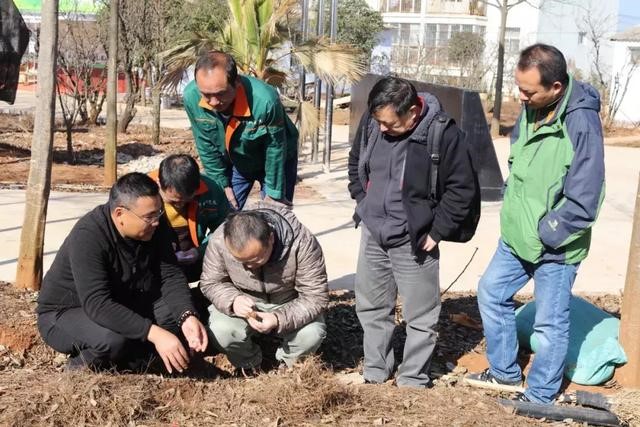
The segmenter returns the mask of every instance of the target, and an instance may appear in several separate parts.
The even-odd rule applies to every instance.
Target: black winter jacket
[[[414,253],[418,252],[420,244],[428,233],[437,243],[454,235],[470,211],[474,199],[477,177],[472,162],[468,144],[463,143],[464,135],[453,122],[446,128],[440,146],[440,159],[437,188],[439,201],[432,200],[430,196],[430,185],[432,163],[427,145],[427,134],[432,121],[423,119],[412,132],[407,149],[402,190],[403,204],[406,212],[411,245]],[[348,165],[349,183],[348,188],[353,199],[358,203],[366,196],[369,172],[369,159],[373,151],[371,142],[378,140],[376,133],[380,131],[379,125],[366,111],[361,120],[350,151]],[[356,213],[354,220],[357,226],[361,220]],[[433,97],[429,94],[419,94],[423,96]]]
[[[145,339],[152,324],[153,312],[153,302],[162,296],[177,320],[187,310],[195,311],[186,279],[178,265],[170,240],[171,230],[167,222],[161,221],[151,240],[146,242],[122,238],[112,221],[109,206],[105,204],[97,207],[79,220],[61,246],[51,267],[44,279],[38,302],[37,312],[62,311],[71,308],[82,307],[89,318],[104,327],[131,339]]]

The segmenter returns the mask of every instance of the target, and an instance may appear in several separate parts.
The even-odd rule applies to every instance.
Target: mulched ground
[[[482,332],[452,321],[452,315],[466,314],[471,326],[479,320],[474,294],[445,294],[440,322],[440,336],[432,369],[433,377],[439,377],[434,388],[427,390],[398,389],[391,382],[383,385],[345,385],[337,379],[339,374],[359,371],[362,361],[362,332],[355,314],[353,294],[348,292],[334,292],[327,317],[328,336],[318,355],[289,372],[279,373],[273,366],[274,341],[264,340],[266,372],[253,379],[238,379],[231,376],[230,365],[223,355],[209,356],[199,362],[185,375],[167,375],[153,364],[146,374],[64,372],[65,357],[49,349],[37,334],[35,310],[36,293],[19,291],[9,284],[0,282],[0,425],[22,426],[43,425],[116,425],[139,426],[259,425],[276,426],[325,425],[389,425],[514,426],[537,425],[543,422],[513,415],[498,405],[493,394],[460,385],[463,371],[456,373],[455,362],[463,353],[483,351]],[[619,308],[619,297],[600,297],[594,301],[616,314]],[[394,344],[398,359],[404,336],[404,327],[400,318]]]
[[[0,425],[23,426],[112,425],[141,426],[259,425],[274,426],[325,425],[389,425],[514,426],[537,425],[542,422],[513,415],[498,405],[493,394],[465,387],[460,382],[465,370],[456,365],[462,356],[483,357],[484,344],[475,294],[450,293],[444,296],[439,327],[440,335],[432,366],[432,375],[437,378],[435,387],[429,390],[398,389],[392,383],[381,385],[343,385],[336,376],[360,371],[362,362],[362,330],[356,318],[353,293],[334,292],[327,318],[328,335],[317,357],[284,374],[273,370],[275,341],[263,340],[266,373],[250,380],[232,378],[230,365],[223,355],[211,355],[197,362],[185,376],[165,375],[159,366],[151,366],[148,373],[141,375],[114,373],[64,372],[65,357],[54,352],[41,341],[36,328],[35,293],[17,291],[10,284],[0,283]],[[103,127],[80,128],[74,135],[75,165],[67,165],[65,134],[56,132],[52,178],[53,188],[80,191],[102,189],[102,168],[97,158],[102,154],[105,132]],[[0,186],[26,185],[28,173],[31,139],[29,120],[23,117],[0,116]],[[133,125],[127,134],[120,137],[118,151],[134,158],[162,153],[195,153],[190,131],[163,129],[159,145],[151,145],[149,128]],[[615,315],[619,312],[620,296],[591,297],[593,303]],[[397,363],[401,362],[404,327],[398,311],[398,326],[393,340]],[[297,197],[319,197],[303,185],[297,189]],[[640,425],[638,413],[626,411],[626,418]]]

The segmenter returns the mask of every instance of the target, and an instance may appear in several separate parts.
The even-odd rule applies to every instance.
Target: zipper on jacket
[[[266,291],[266,287],[264,279],[264,268],[260,267],[259,277],[261,285],[262,291],[262,292],[267,303],[270,303],[270,296]]]

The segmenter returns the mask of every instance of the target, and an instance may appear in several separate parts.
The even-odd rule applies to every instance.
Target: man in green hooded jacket
[[[196,146],[206,175],[220,185],[233,208],[241,210],[255,181],[259,181],[261,185],[261,197],[285,204],[292,203],[297,173],[298,131],[285,112],[277,92],[272,86],[252,77],[238,75],[236,62],[231,55],[217,51],[209,51],[196,61],[194,79],[185,89],[183,100],[191,124]]]
[[[523,386],[522,372],[517,362],[518,346],[513,295],[533,277],[536,308],[534,328],[539,346],[527,378],[527,388],[516,396],[516,400],[547,404],[553,401],[561,385],[569,338],[569,306],[571,291],[579,265],[588,254],[592,226],[595,221],[604,196],[604,152],[601,122],[599,117],[600,99],[597,91],[588,84],[574,80],[567,72],[566,60],[556,47],[536,43],[521,52],[515,75],[523,107],[511,136],[510,175],[506,184],[501,215],[501,235],[496,252],[479,284],[478,298],[487,344],[487,356],[490,366],[485,372],[467,375],[465,381],[471,385],[519,389]]]

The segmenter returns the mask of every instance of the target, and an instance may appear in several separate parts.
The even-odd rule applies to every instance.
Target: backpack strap
[[[442,138],[445,130],[452,120],[451,118],[441,113],[438,113],[429,127],[427,139],[427,147],[430,154],[431,162],[430,193],[430,197],[433,201],[437,200],[437,190],[438,172],[440,160],[440,151]]]

